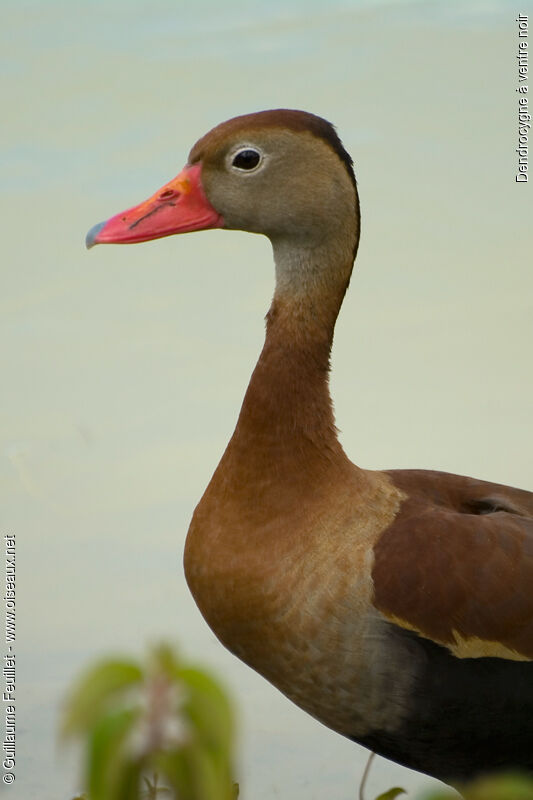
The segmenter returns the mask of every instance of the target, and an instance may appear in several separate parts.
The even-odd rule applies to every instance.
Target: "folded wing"
[[[393,524],[382,533],[374,548],[374,604],[385,617],[396,624],[446,647],[458,658],[497,657],[514,660],[533,660],[533,493],[460,476],[420,470],[397,470],[388,473],[396,485],[408,496]]]

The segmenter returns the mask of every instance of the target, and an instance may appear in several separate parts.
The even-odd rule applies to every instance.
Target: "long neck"
[[[333,462],[344,463],[347,459],[338,441],[329,389],[329,363],[335,323],[351,273],[354,250],[353,238],[343,243],[306,249],[274,242],[277,279],[276,291],[267,319],[266,341],[246,393],[236,429],[223,460],[225,468],[239,469],[245,463],[247,476],[253,472],[261,475],[263,480],[274,471],[278,478],[294,480],[296,471],[302,476],[315,468],[322,471]]]
[[[334,447],[337,440],[329,388],[330,357],[335,320],[338,309],[330,308],[326,314],[322,307],[318,315],[316,306],[306,298],[302,300],[276,293],[267,316],[266,338],[264,346],[248,387],[235,434],[255,435],[274,442],[303,437],[317,444]]]
[[[326,507],[343,487],[365,484],[365,473],[350,462],[338,441],[328,383],[330,354],[335,323],[350,276],[354,258],[356,229],[352,236],[334,237],[333,245],[304,250],[274,243],[277,277],[276,291],[267,319],[266,340],[246,393],[235,431],[195,514],[193,526],[236,541],[254,531],[278,530],[282,538],[290,519],[297,526],[317,508]],[[297,282],[290,277],[297,260],[299,265]]]

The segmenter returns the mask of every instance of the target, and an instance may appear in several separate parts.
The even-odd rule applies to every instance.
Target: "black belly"
[[[415,671],[409,703],[409,716],[395,733],[377,731],[363,738],[352,738],[364,746],[389,759],[447,782],[470,780],[478,775],[497,771],[516,770],[533,772],[533,662],[519,662],[496,658],[456,658],[445,648],[391,625],[391,644],[410,650]]]

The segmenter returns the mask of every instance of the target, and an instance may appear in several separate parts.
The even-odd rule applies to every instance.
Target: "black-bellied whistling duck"
[[[91,229],[86,244],[139,242],[181,232],[220,227],[266,234],[272,242],[276,271],[276,290],[267,318],[266,342],[248,387],[235,432],[192,519],[185,548],[185,575],[202,614],[223,644],[313,716],[331,728],[394,761],[451,782],[505,767],[533,771],[533,493],[452,474],[421,470],[367,471],[352,464],[338,441],[328,386],[329,359],[335,322],[348,284],[359,239],[359,204],[352,163],[333,127],[322,118],[296,110],[271,110],[230,119],[207,134],[193,148],[183,171],[149,200]]]

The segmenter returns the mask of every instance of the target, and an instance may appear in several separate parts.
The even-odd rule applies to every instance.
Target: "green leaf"
[[[519,774],[498,774],[481,778],[464,785],[455,787],[457,791],[447,790],[443,788],[435,791],[428,792],[423,795],[423,800],[457,800],[459,791],[463,800],[533,800],[533,781],[530,777]]]
[[[190,757],[194,780],[198,794],[198,800],[232,800],[234,793],[233,783],[227,761],[217,752],[201,746],[190,746]]]
[[[193,773],[193,777],[197,792],[198,798],[202,798],[202,800],[228,800],[223,787],[218,779],[218,771],[216,767],[209,751],[201,746],[192,746],[189,751]]]
[[[235,786],[226,765],[222,770],[215,755],[196,742],[172,752],[168,751],[157,756],[157,768],[164,773],[166,782],[170,784],[179,800],[236,800]]]
[[[138,711],[128,709],[105,716],[95,725],[90,738],[87,768],[90,800],[135,800],[138,795],[137,790],[141,764],[134,762],[124,745],[126,739],[138,717]]]
[[[133,662],[115,660],[101,663],[93,667],[82,676],[67,702],[62,724],[62,735],[67,736],[88,731],[107,709],[116,696],[128,688],[141,683],[143,674],[139,666]]]
[[[533,783],[530,777],[518,774],[502,774],[478,779],[460,791],[464,793],[465,800],[532,800],[533,796]]]
[[[229,759],[233,743],[234,727],[232,709],[226,694],[217,682],[204,672],[193,668],[181,668],[179,672],[179,677],[188,690],[184,708],[196,732],[206,745],[221,753],[223,757]]]
[[[199,669],[184,666],[171,647],[161,646],[150,653],[147,667],[144,671],[134,662],[117,660],[101,663],[87,672],[79,682],[71,696],[63,722],[63,734],[85,733],[87,752],[87,780],[91,800],[153,800],[171,796],[181,800],[236,800],[239,786],[232,781],[233,732],[234,728],[232,709],[226,694],[217,681]],[[134,739],[130,736],[138,720],[166,725],[166,718],[160,715],[174,712],[179,716],[187,734],[173,745],[163,737],[153,736],[152,751],[133,752]],[[176,696],[173,686],[177,688],[178,708],[162,708],[158,698],[168,696],[173,704]],[[155,707],[145,708],[140,696]],[[163,775],[166,786],[159,784],[159,775]]]
[[[395,800],[398,796],[402,794],[406,794],[406,792],[403,788],[399,787],[394,787],[376,797],[376,800]]]
[[[139,800],[139,784],[142,765],[140,761],[125,759],[122,763],[122,769],[118,771],[115,777],[115,782],[110,788],[110,793],[105,795],[105,800]]]
[[[157,769],[164,774],[165,778],[174,790],[177,798],[180,800],[196,800],[196,792],[192,778],[192,771],[186,753],[182,750],[176,750],[158,754],[156,758]]]

